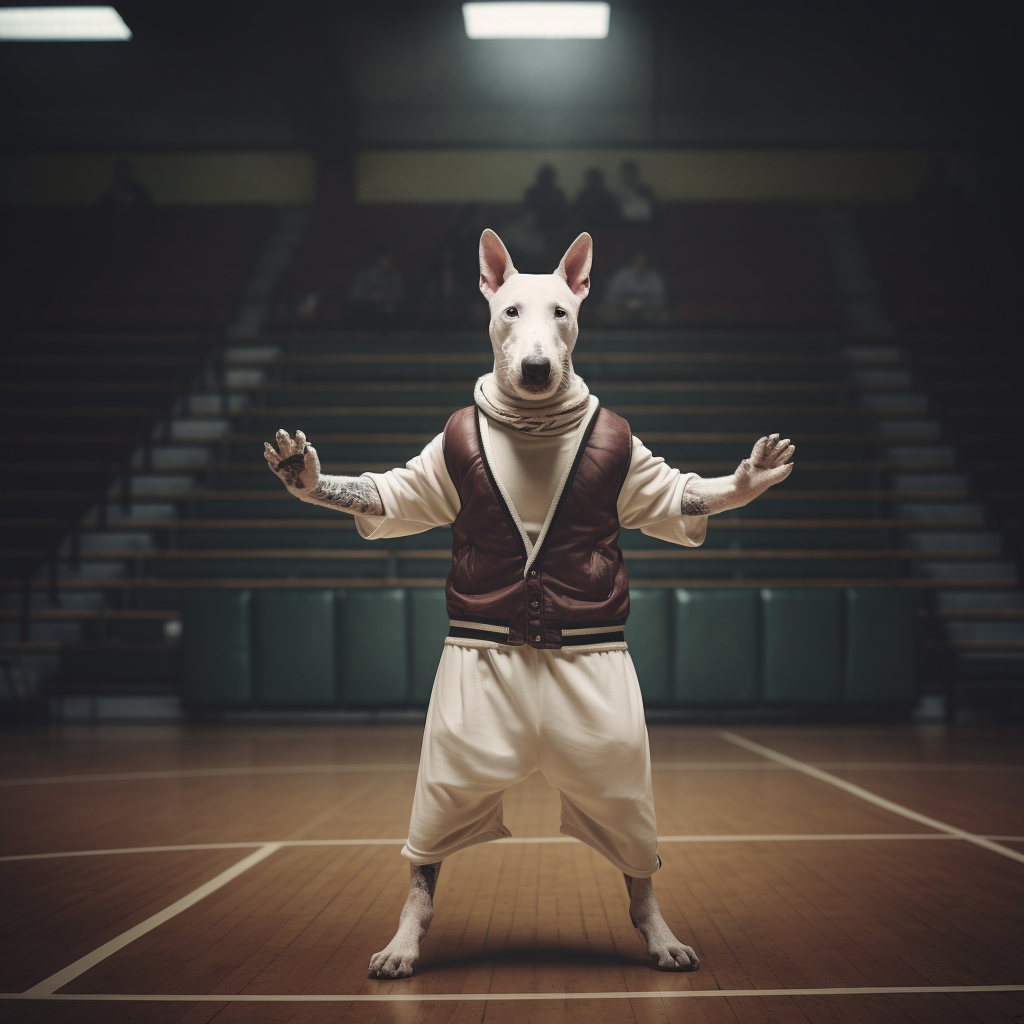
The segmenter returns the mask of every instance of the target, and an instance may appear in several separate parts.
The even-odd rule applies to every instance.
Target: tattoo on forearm
[[[682,514],[687,515],[701,516],[710,514],[707,504],[703,497],[684,492],[682,499],[681,506]]]
[[[282,477],[287,487],[295,489],[304,489],[305,485],[302,481],[301,474],[305,467],[305,455],[300,452],[280,461],[277,466],[277,471]]]
[[[356,514],[383,515],[383,505],[376,487],[371,481],[359,478],[321,476],[318,483],[308,497],[318,503],[339,508]]]

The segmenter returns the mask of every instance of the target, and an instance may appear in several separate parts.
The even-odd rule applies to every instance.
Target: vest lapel
[[[575,450],[572,459],[566,467],[556,490],[535,546],[529,552],[524,570],[524,576],[540,555],[550,528],[561,506],[563,497],[571,486],[583,454],[600,410],[600,401],[592,396],[591,407],[578,430]]]
[[[496,471],[492,458],[486,417],[476,407],[475,412],[478,443],[485,471],[495,496],[520,542],[521,551],[524,559],[529,559],[533,551],[533,546],[524,528],[521,520],[508,492]]]

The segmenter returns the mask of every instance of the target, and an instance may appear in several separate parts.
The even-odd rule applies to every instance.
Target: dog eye
[[[505,314],[510,317],[518,317],[518,311],[516,307],[510,307],[505,310]]]
[[[555,318],[562,319],[566,317],[566,311],[560,308],[555,310]]]

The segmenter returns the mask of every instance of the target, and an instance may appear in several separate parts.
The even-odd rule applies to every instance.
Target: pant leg
[[[502,799],[505,789],[531,775],[538,768],[535,684],[532,667],[519,648],[487,649],[444,645],[427,714],[408,837],[401,854],[416,864],[434,863],[467,846],[510,835],[502,820]]]
[[[658,868],[657,829],[653,800],[649,746],[639,682],[627,651],[612,651],[571,654],[558,651],[534,652],[543,659],[546,675],[541,712],[540,770],[561,793],[562,823],[560,831],[576,838],[599,851],[620,870],[633,877],[650,877]]]

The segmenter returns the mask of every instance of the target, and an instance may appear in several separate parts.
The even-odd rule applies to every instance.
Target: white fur
[[[496,233],[486,228],[480,240],[480,288],[490,305],[490,336],[495,362],[495,373],[499,388],[511,398],[525,402],[549,402],[568,387],[572,352],[578,336],[578,314],[581,303],[589,291],[589,276],[592,258],[592,238],[585,232],[572,243],[556,270],[550,274],[521,274],[515,269],[510,256]],[[550,360],[550,375],[544,387],[531,386],[523,382],[522,361],[530,355]]]

